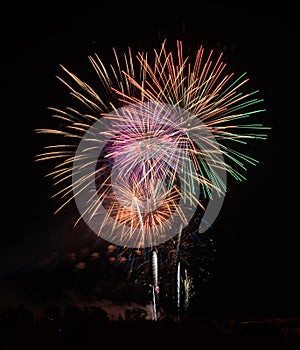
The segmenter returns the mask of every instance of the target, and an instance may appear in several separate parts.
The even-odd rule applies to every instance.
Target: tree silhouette
[[[137,321],[146,320],[147,315],[147,311],[141,308],[135,307],[137,308],[127,309],[125,311],[125,317],[126,321]]]

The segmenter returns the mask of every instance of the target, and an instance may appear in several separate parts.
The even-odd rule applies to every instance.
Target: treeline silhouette
[[[0,350],[25,350],[98,349],[113,350],[118,349],[151,349],[155,350],[180,349],[188,350],[199,349],[209,350],[238,349],[248,350],[252,349],[289,350],[299,349],[299,338],[292,339],[285,337],[280,328],[274,325],[261,322],[245,324],[238,327],[232,327],[232,320],[215,320],[208,317],[200,317],[196,319],[185,319],[179,320],[170,316],[165,316],[155,321],[148,318],[147,311],[138,307],[125,310],[124,315],[119,314],[117,319],[110,319],[108,313],[100,306],[85,306],[67,305],[63,308],[56,305],[47,305],[38,316],[23,304],[19,303],[15,306],[9,306],[0,312]]]

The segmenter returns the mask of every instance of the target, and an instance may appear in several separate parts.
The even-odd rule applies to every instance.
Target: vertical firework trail
[[[189,275],[188,277],[187,269],[185,269],[184,280],[184,310],[187,311],[187,308],[188,310],[191,295],[192,283],[192,279]]]
[[[180,285],[181,281],[180,283],[181,275],[180,271],[181,265],[180,266],[180,261],[179,259],[177,266],[177,306],[178,320],[180,320],[180,307],[181,309],[180,301],[181,287]]]
[[[152,255],[152,277],[153,281],[152,288],[153,308],[154,321],[155,320],[157,320],[157,303],[159,291],[158,278],[158,265],[157,254],[156,250],[153,250]]]
[[[176,251],[177,257],[177,279],[176,277],[177,286],[176,291],[177,289],[177,306],[178,320],[180,320],[180,310],[181,306],[180,302],[181,296],[181,284],[180,286],[181,280],[181,268],[180,253],[180,249],[182,230],[182,225],[180,225],[179,230],[177,241],[177,247]]]

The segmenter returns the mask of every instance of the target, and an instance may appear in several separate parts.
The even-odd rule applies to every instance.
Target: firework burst
[[[36,157],[37,161],[54,161],[53,171],[48,174],[57,190],[53,197],[59,197],[64,202],[58,207],[57,212],[72,201],[76,202],[79,214],[75,226],[82,218],[98,236],[119,247],[115,255],[116,261],[127,260],[126,269],[132,274],[138,264],[139,270],[153,261],[153,253],[158,260],[160,271],[177,271],[177,301],[180,302],[180,269],[185,271],[194,252],[191,248],[207,244],[198,236],[211,226],[220,211],[226,192],[226,180],[227,174],[240,181],[244,180],[248,165],[256,165],[258,161],[238,149],[240,145],[246,145],[250,140],[267,139],[266,128],[262,123],[255,122],[264,111],[263,100],[257,97],[260,91],[245,91],[249,80],[245,73],[238,76],[228,71],[227,64],[222,61],[223,53],[216,55],[212,50],[207,53],[201,45],[194,53],[185,56],[182,42],[178,40],[175,51],[168,51],[164,40],[159,50],[154,49],[152,54],[143,51],[133,55],[130,48],[126,53],[119,54],[113,48],[114,64],[106,65],[97,54],[88,57],[96,77],[97,90],[61,65],[65,78],[58,77],[74,99],[74,107],[50,108],[53,116],[59,123],[59,127],[52,129],[36,129],[37,133],[48,134],[58,137],[59,141],[48,146]],[[184,285],[185,291],[190,291],[190,285]],[[199,266],[203,271],[203,260]]]
[[[62,66],[63,70],[72,81],[58,77],[67,87],[82,108],[67,107],[62,110],[50,108],[64,127],[59,129],[37,129],[37,133],[56,134],[66,143],[47,146],[41,154],[37,155],[37,160],[57,161],[51,176],[56,187],[60,187],[54,196],[60,196],[64,201],[58,211],[75,198],[81,216],[98,235],[117,245],[137,248],[162,244],[177,233],[173,226],[188,225],[197,207],[204,209],[208,198],[223,197],[226,191],[226,172],[238,180],[246,179],[243,173],[247,168],[247,164],[257,164],[256,160],[228,146],[227,141],[246,144],[249,139],[266,139],[265,128],[262,124],[247,122],[249,118],[264,111],[259,105],[263,101],[255,97],[259,91],[244,93],[240,91],[248,81],[244,74],[237,77],[232,73],[227,73],[221,54],[213,62],[214,52],[205,53],[203,47],[199,47],[193,59],[184,56],[182,42],[178,41],[176,55],[168,51],[164,41],[159,51],[155,50],[151,59],[148,53],[139,52],[133,57],[131,50],[119,57],[114,49],[115,63],[107,68],[97,55],[88,57],[103,88],[96,90]],[[214,216],[207,219],[209,227],[220,210],[221,203],[214,211]]]

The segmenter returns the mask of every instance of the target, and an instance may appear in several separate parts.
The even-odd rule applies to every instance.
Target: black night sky
[[[0,247],[0,308],[20,301],[37,309],[49,303],[91,303],[102,300],[118,308],[129,302],[138,304],[143,302],[142,291],[127,285],[120,271],[114,271],[108,259],[101,258],[106,249],[84,225],[72,230],[75,208],[73,204],[54,216],[58,203],[52,196],[51,179],[43,177],[47,172],[46,165],[34,162],[34,157],[41,149],[44,140],[33,131],[52,123],[48,106],[63,106],[66,91],[54,76],[60,74],[59,63],[82,76],[89,65],[87,56],[96,52],[102,57],[110,57],[112,48],[151,51],[152,46],[158,47],[165,38],[171,42],[182,38],[184,46],[202,44],[209,49],[224,51],[227,63],[235,71],[246,71],[264,98],[266,109],[264,124],[271,127],[267,141],[258,141],[252,146],[260,163],[247,172],[248,179],[243,182],[231,182],[222,210],[211,231],[216,247],[215,263],[210,268],[211,274],[196,293],[193,306],[195,314],[226,315],[247,314],[273,316],[300,316],[299,263],[297,219],[298,181],[296,166],[299,156],[299,146],[296,136],[299,117],[289,94],[293,88],[293,49],[296,45],[292,17],[293,9],[285,10],[271,6],[262,7],[254,3],[246,5],[206,4],[189,5],[184,2],[175,8],[157,3],[134,5],[124,3],[98,4],[89,2],[69,3],[63,1],[11,6],[1,13],[9,22],[1,31],[2,63],[2,154],[2,202],[4,209]]]

